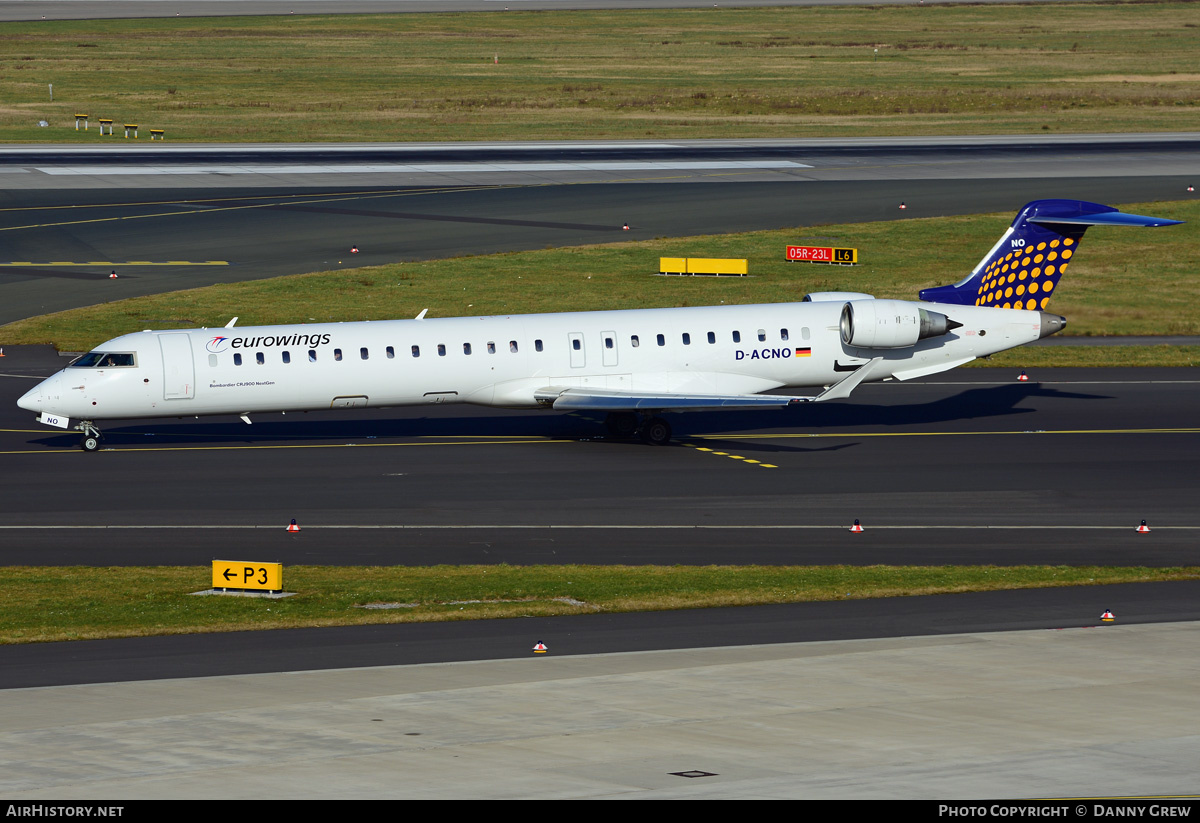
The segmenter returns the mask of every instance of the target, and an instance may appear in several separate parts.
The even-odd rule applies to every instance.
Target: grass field
[[[120,334],[151,328],[220,327],[237,315],[241,326],[320,321],[372,320],[411,317],[427,307],[433,317],[796,301],[809,291],[841,290],[870,292],[880,297],[914,299],[921,288],[957,281],[976,264],[1011,220],[1011,214],[986,215],[811,227],[740,234],[668,239],[403,263],[232,284],[133,299],[33,318],[0,327],[0,345],[51,343],[61,350],[81,351]],[[1123,210],[1189,221],[1184,225],[1158,229],[1091,229],[1048,309],[1068,317],[1068,333],[1091,335],[1200,335],[1200,279],[1195,277],[1195,261],[1200,258],[1200,200],[1126,204]],[[1162,346],[1116,351],[1112,348],[1022,349],[985,361],[993,365],[1192,365],[1200,362],[1200,349]],[[659,256],[748,257],[751,278],[656,277]],[[786,262],[784,246],[805,242],[858,247],[861,265],[852,268]]]
[[[1198,579],[1200,568],[1038,567],[997,567],[833,566],[829,567],[495,566],[379,567],[286,567],[284,589],[297,595],[279,600],[191,595],[211,586],[210,567],[12,567],[0,568],[0,644],[222,631],[620,612],[939,594],[954,592]]]
[[[764,137],[1195,130],[1200,127],[1200,4],[1187,2],[1064,4],[580,11],[136,20],[41,21],[0,24],[0,142],[97,143],[96,118],[115,120],[118,144],[123,123],[165,129],[169,141],[391,141],[529,139]],[[76,112],[90,114],[91,131],[74,131]]]

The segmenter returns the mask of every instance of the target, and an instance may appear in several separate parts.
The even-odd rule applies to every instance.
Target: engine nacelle
[[[875,299],[873,295],[863,293],[845,292],[818,292],[806,294],[803,298],[801,302],[838,302],[860,300],[870,300]]]
[[[899,300],[855,300],[846,303],[843,308],[840,321],[841,339],[845,345],[861,348],[903,348],[914,345],[920,340],[942,335],[962,325],[940,313],[927,310],[913,303]]]

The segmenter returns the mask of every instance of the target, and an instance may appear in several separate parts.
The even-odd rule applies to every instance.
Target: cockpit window
[[[136,367],[135,354],[130,352],[122,353],[93,351],[82,356],[70,364],[71,367],[84,368]]]

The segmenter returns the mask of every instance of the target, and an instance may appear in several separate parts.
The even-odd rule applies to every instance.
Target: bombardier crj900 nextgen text
[[[953,285],[923,290],[916,302],[837,292],[808,294],[801,303],[428,319],[328,324],[139,332],[109,340],[37,386],[17,401],[22,408],[38,412],[41,423],[83,431],[82,448],[91,452],[101,445],[96,420],[237,414],[247,421],[252,413],[465,402],[496,407],[601,411],[614,434],[639,434],[650,443],[665,443],[672,433],[662,411],[764,408],[844,398],[863,382],[924,377],[1061,331],[1066,320],[1044,310],[1088,226],[1163,226],[1179,222],[1122,213],[1109,206],[1073,200],[1037,200],[1026,205],[993,248],[966,278]],[[825,387],[812,398],[759,394],[783,387]]]

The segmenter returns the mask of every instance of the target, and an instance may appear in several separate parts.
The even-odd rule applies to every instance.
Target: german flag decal
[[[805,347],[807,348],[795,348],[795,357],[811,357],[811,348]]]

